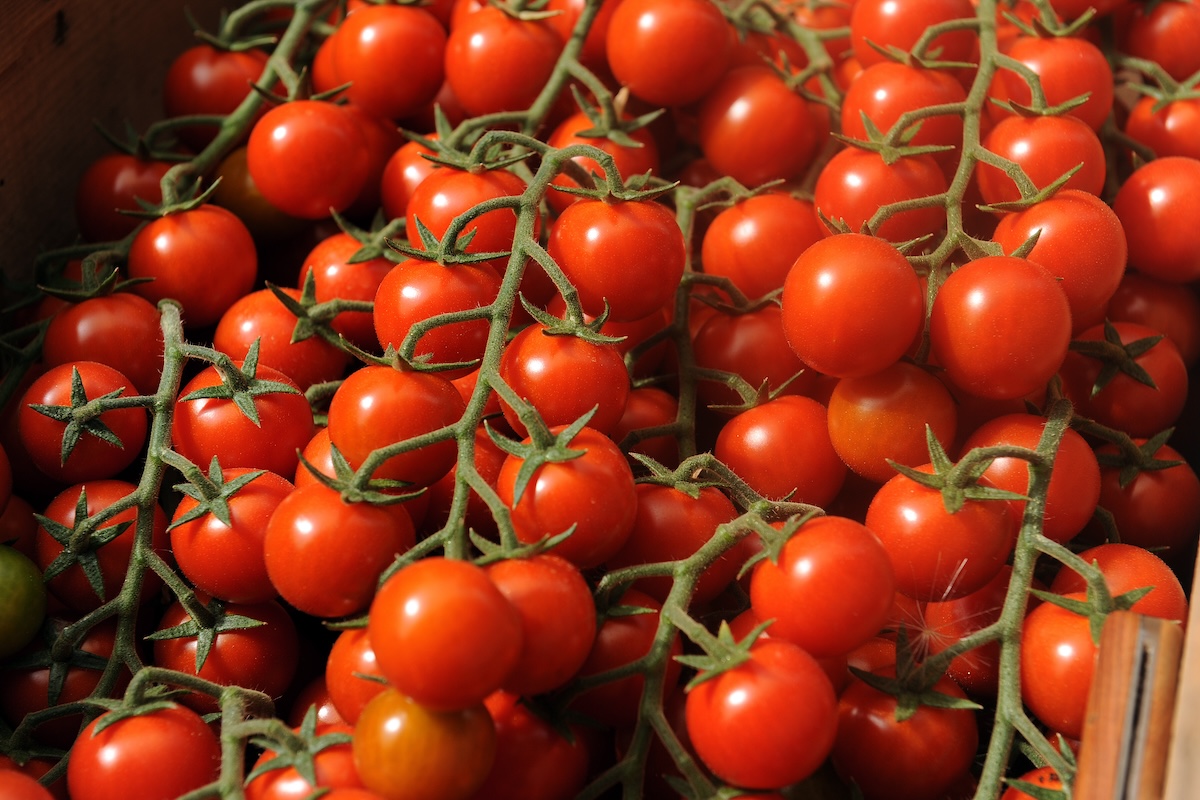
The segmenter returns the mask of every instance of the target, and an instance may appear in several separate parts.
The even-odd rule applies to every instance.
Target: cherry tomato
[[[890,480],[896,473],[889,460],[907,466],[916,466],[930,460],[926,431],[928,427],[942,446],[947,447],[954,441],[958,415],[954,398],[940,381],[923,368],[905,361],[899,361],[876,373],[861,377],[843,378],[835,384],[828,401],[828,432],[834,450],[847,467],[857,474],[877,484]]]
[[[363,246],[358,240],[348,234],[339,232],[320,241],[305,258],[301,268],[297,287],[302,289],[309,272],[313,275],[316,301],[322,303],[336,299],[354,301],[373,301],[383,279],[396,264],[383,256],[350,263],[353,257]],[[360,348],[369,351],[374,349],[376,342],[373,314],[367,311],[345,311],[334,317],[330,324],[335,331]]]
[[[345,93],[346,99],[375,117],[394,120],[413,114],[436,96],[443,82],[446,32],[436,18],[424,8],[413,6],[383,6],[368,5],[353,10],[337,30],[332,53],[333,67],[340,83],[350,84]],[[395,80],[396,75],[404,75],[404,80]]]
[[[626,136],[633,141],[634,145],[622,144],[609,137],[597,137],[581,135],[595,128],[595,124],[587,114],[581,111],[560,122],[546,140],[549,146],[560,149],[575,145],[588,145],[596,147],[610,155],[621,177],[626,180],[649,173],[657,174],[660,170],[658,147],[650,129],[643,127],[625,132]],[[582,199],[567,192],[550,190],[546,195],[547,202],[552,210],[561,214],[563,210]],[[587,172],[603,175],[603,171],[598,162],[589,157],[580,155],[571,159]],[[556,175],[552,182],[553,186],[575,187],[580,185],[564,172]],[[612,10],[616,4],[610,1],[601,7]]]
[[[1099,195],[1104,187],[1107,168],[1103,147],[1096,132],[1085,122],[1071,115],[1052,116],[1040,115],[1031,117],[1011,116],[999,120],[983,140],[985,149],[1018,164],[1038,190],[1044,189],[1071,169],[1079,168],[1062,187]],[[1015,182],[1001,170],[987,163],[980,162],[977,169],[979,189],[984,202],[990,204],[1015,201],[1021,198]]]
[[[351,742],[326,745],[312,754],[311,767],[315,783],[309,781],[294,765],[279,765],[262,773],[245,785],[246,800],[302,800],[318,789],[344,788],[348,789],[363,788],[363,784],[357,774]],[[332,733],[350,734],[354,731],[350,725],[336,724],[328,727],[318,726],[318,733],[324,735]],[[253,769],[266,765],[280,754],[267,747],[255,762]]]
[[[832,763],[839,776],[855,783],[867,800],[917,800],[940,796],[966,774],[974,760],[979,737],[974,711],[967,709],[941,708],[925,705],[919,706],[913,715],[901,721],[897,714],[897,698],[879,690],[856,678],[840,696],[836,739],[832,754]],[[933,691],[954,698],[965,699],[963,691],[949,678],[943,677],[933,686]],[[889,670],[880,670],[875,674],[890,674]]]
[[[1016,780],[1049,790],[1063,790],[1063,784],[1061,779],[1051,766],[1045,766],[1026,772]],[[1033,800],[1033,796],[1022,791],[1015,785],[1011,785],[1001,796],[1001,800]]]
[[[197,670],[198,636],[190,635],[155,640],[153,644],[154,663],[158,666],[197,676],[221,685],[235,685],[253,689],[277,699],[287,690],[296,671],[300,645],[296,626],[287,612],[277,601],[254,604],[227,603],[222,606],[225,616],[239,616],[264,623],[252,627],[218,630],[202,666]],[[181,696],[177,701],[201,713],[218,711],[218,701],[210,696],[193,692]],[[169,606],[160,621],[159,630],[166,630],[188,622],[191,616],[177,600]],[[208,601],[207,597],[200,595],[201,601]]]
[[[1200,298],[1190,286],[1165,282],[1134,271],[1127,271],[1109,303],[1106,317],[1113,321],[1135,322],[1163,333],[1176,344],[1185,362],[1190,368],[1200,361]]]
[[[811,245],[827,235],[811,202],[776,192],[768,192],[741,200],[718,214],[703,234],[701,260],[705,273],[729,278],[748,298],[755,299],[782,288],[788,273],[796,259]]]
[[[72,800],[125,800],[134,796],[148,800],[169,800],[217,780],[220,772],[221,750],[217,736],[199,714],[185,707],[172,704],[166,707],[113,722],[97,733],[96,728],[109,714],[103,714],[83,729],[72,749],[67,769],[67,785]]]
[[[732,520],[737,516],[737,509],[721,491],[713,487],[704,487],[696,499],[673,487],[641,483],[636,488],[637,510],[631,534],[620,550],[607,561],[606,566],[611,570],[635,565],[680,560],[691,556],[715,536],[717,526]],[[701,604],[711,601],[733,582],[742,566],[751,553],[748,542],[742,540],[728,549],[700,574],[693,593],[692,603]],[[669,577],[652,577],[635,581],[634,587],[661,602],[665,600],[672,587],[673,579]]]
[[[247,148],[243,146],[233,149],[218,165],[215,177],[221,181],[215,185],[211,198],[213,204],[228,209],[241,219],[255,240],[260,243],[281,242],[304,232],[309,225],[309,221],[290,216],[274,206],[262,195],[249,172],[247,164]]]
[[[468,562],[429,557],[407,565],[383,583],[371,604],[367,629],[380,671],[390,683],[417,703],[433,711],[467,711],[508,680],[521,656],[523,639],[521,615],[482,569]],[[368,706],[359,720],[360,726],[371,712]]]
[[[263,539],[263,559],[272,584],[289,605],[311,615],[329,618],[346,616],[365,610],[371,602],[379,577],[395,558],[411,547],[416,540],[412,522],[401,505],[379,506],[364,502],[348,503],[335,491],[320,483],[294,491],[282,500],[270,516]]]
[[[250,175],[264,197],[283,212],[302,219],[325,219],[332,211],[344,211],[358,197],[367,179],[370,166],[366,140],[358,121],[345,109],[332,103],[314,100],[295,100],[272,108],[252,128],[247,148],[247,164]],[[305,168],[297,169],[296,164],[304,164]]]
[[[897,361],[907,350],[921,329],[924,303],[919,279],[905,258],[887,242],[861,234],[841,234],[817,242],[802,253],[787,275],[782,297],[784,331],[792,348],[805,364],[822,373],[838,377],[869,375]]]
[[[997,575],[1015,545],[1019,524],[1006,501],[966,500],[961,508],[951,513],[946,508],[941,492],[921,485],[906,475],[900,474],[893,477],[879,489],[868,508],[865,525],[880,539],[892,562],[897,592],[921,600],[941,601],[963,596],[982,588]],[[917,467],[920,472],[933,473],[932,465]]]
[[[705,96],[698,110],[699,140],[702,151],[713,167],[748,187],[755,187],[771,181],[799,178],[813,160],[826,137],[817,124],[808,101],[791,89],[771,67],[759,64],[730,69]]]
[[[77,380],[89,402],[106,395],[131,397],[136,391],[127,377],[113,368],[97,362],[81,361],[52,367],[36,379],[22,395],[19,416],[19,434],[28,454],[38,469],[53,480],[63,484],[114,477],[138,458],[146,439],[148,426],[146,409],[137,407],[115,408],[98,415],[92,424],[108,430],[105,436],[87,427],[76,431],[78,436],[69,454],[64,456],[64,439],[70,435],[68,423],[43,413],[32,406],[47,406],[49,411],[71,409]]]
[[[463,415],[466,406],[456,388],[444,377],[430,373],[404,372],[389,367],[368,366],[351,373],[334,394],[328,412],[330,440],[356,469],[362,465],[374,450],[452,425]],[[398,454],[384,461],[374,473],[374,478],[404,481],[416,487],[428,486],[450,470],[456,459],[456,442],[448,439]]]
[[[596,632],[596,611],[590,588],[577,567],[557,555],[546,553],[528,558],[501,560],[486,567],[487,575],[519,613],[522,624],[522,652],[516,666],[504,685],[506,691],[525,696],[541,694],[562,686],[580,669],[591,649]]]
[[[9,800],[53,800],[53,796],[48,789],[33,777],[14,769],[0,769],[0,793]]]
[[[518,539],[527,543],[535,543],[574,528],[570,536],[555,546],[553,553],[583,569],[598,566],[614,555],[631,535],[637,505],[632,472],[622,452],[610,439],[594,429],[585,426],[569,444],[570,450],[583,450],[583,455],[563,461],[548,461],[532,473],[521,497],[516,499],[516,483],[525,459],[510,455],[502,464],[496,486],[497,494],[512,510],[512,520]],[[550,432],[558,434],[563,427],[555,427]]]
[[[500,288],[501,278],[488,264],[470,264],[444,265],[429,261],[409,259],[392,268],[381,281],[374,299],[374,326],[379,345],[386,350],[389,346],[398,350],[413,326],[437,315],[465,311],[487,306],[495,301]],[[446,364],[477,361],[484,355],[490,326],[489,319],[483,318],[440,326],[426,332],[418,341],[414,353],[415,357],[428,356],[428,364]],[[460,377],[474,367],[442,371],[448,377]]]
[[[1108,542],[1078,553],[1084,561],[1099,567],[1112,594],[1116,596],[1141,588],[1152,587],[1151,591],[1135,603],[1129,610],[1136,613],[1187,624],[1188,602],[1178,577],[1159,556],[1139,546],[1122,542]],[[1086,592],[1087,586],[1086,579],[1065,565],[1056,575],[1050,586],[1050,592],[1064,595],[1074,592]]]
[[[800,396],[781,396],[741,413],[725,423],[717,438],[713,454],[758,492],[768,499],[807,503],[823,507],[835,497],[844,482],[846,469],[830,441],[827,408],[811,398]]]
[[[1138,437],[1150,437],[1175,424],[1186,406],[1189,380],[1186,366],[1174,343],[1163,338],[1132,360],[1150,377],[1154,385],[1149,385],[1123,372],[1119,372],[1101,388],[1096,387],[1104,364],[1098,359],[1076,352],[1069,353],[1061,368],[1064,392],[1074,403],[1080,414]],[[1111,323],[1123,345],[1160,336],[1159,332],[1135,323]],[[1104,325],[1096,325],[1081,332],[1076,340],[1097,342],[1105,340]]]
[[[616,79],[638,97],[656,106],[680,106],[695,102],[705,96],[724,74],[732,56],[735,35],[732,28],[718,8],[706,0],[621,0],[609,21],[606,50],[609,65]]]
[[[47,595],[38,566],[26,555],[6,545],[0,545],[0,575],[3,579],[0,583],[0,638],[0,660],[6,659],[23,648],[32,641],[40,629],[46,613]]]
[[[163,106],[167,118],[198,115],[225,116],[235,111],[252,91],[252,85],[258,82],[267,64],[267,54],[260,50],[224,50],[207,43],[192,46],[175,57],[167,71],[163,88]],[[176,133],[185,144],[197,151],[203,149],[218,133],[217,125],[195,125],[174,129]]]
[[[495,726],[485,706],[480,701],[460,710],[438,711],[423,706],[396,690],[389,687],[367,704],[355,727],[353,738],[354,759],[363,784],[387,800],[417,800],[434,797],[444,800],[467,800],[483,784],[495,760],[497,746]]]
[[[516,174],[500,169],[475,172],[444,168],[432,171],[411,193],[406,208],[406,237],[415,247],[422,242],[417,224],[418,220],[440,241],[455,218],[483,202],[504,197],[518,197],[526,190],[525,184]],[[503,252],[511,251],[517,219],[515,205],[513,209],[499,208],[478,215],[463,227],[460,236],[466,236],[474,231],[473,237],[464,249],[466,253]],[[486,262],[499,271],[504,269],[508,258],[499,258]]]
[[[1022,627],[1020,664],[1022,699],[1038,720],[1066,736],[1078,739],[1082,735],[1088,695],[1093,679],[1098,648],[1092,637],[1088,618],[1049,602],[1043,602],[1029,613]],[[1077,592],[1065,596],[1071,599],[1084,601],[1085,595]]]
[[[1056,37],[1018,36],[1008,48],[1008,56],[1023,64],[1039,76],[1048,106],[1054,106],[1084,95],[1088,98],[1081,104],[1065,112],[1084,121],[1094,130],[1098,130],[1112,110],[1114,90],[1112,70],[1102,51],[1093,43],[1081,37]],[[1012,71],[999,69],[988,92],[994,99],[1028,105],[1031,101],[1030,90],[1024,78]],[[1011,113],[995,103],[988,103],[988,112],[996,122]]]
[[[1154,160],[1135,170],[1122,185],[1113,201],[1112,206],[1125,231],[1128,243],[1130,265],[1148,276],[1172,283],[1188,283],[1200,278],[1200,260],[1189,232],[1200,224],[1200,206],[1196,201],[1196,187],[1200,186],[1200,160],[1180,157],[1166,157]]]
[[[756,789],[780,789],[807,778],[818,769],[832,750],[838,723],[837,699],[830,681],[816,660],[799,646],[777,639],[765,639],[754,644],[747,660],[699,684],[687,694],[686,719],[689,739],[703,763],[725,782],[742,787]]]
[[[813,191],[814,202],[818,210],[828,219],[845,224],[851,232],[860,234],[881,206],[943,194],[947,188],[946,179],[936,160],[929,154],[903,156],[889,164],[879,153],[852,146],[841,150],[822,167]],[[894,213],[871,233],[888,241],[899,243],[935,234],[946,224],[944,202],[934,201],[928,205]]]
[[[692,339],[696,367],[736,374],[756,389],[766,384],[769,391],[785,394],[804,394],[812,385],[812,374],[790,346],[783,323],[784,315],[778,304],[770,303],[756,310],[738,314],[716,311],[704,316]],[[733,414],[735,409],[720,406],[741,406],[744,401],[732,388],[720,381],[701,378],[697,387],[697,397],[700,403],[722,414]],[[690,321],[700,322],[701,314],[692,314]]]
[[[154,204],[162,202],[160,181],[172,164],[166,162],[146,159],[123,153],[111,153],[100,157],[89,165],[80,178],[75,191],[75,219],[80,232],[86,241],[102,242],[120,240],[134,231],[141,222],[137,217],[120,213],[120,210],[141,211],[137,199]]]
[[[244,360],[256,342],[259,347],[259,364],[277,370],[285,375],[301,389],[306,389],[314,384],[333,381],[341,377],[350,361],[350,354],[315,334],[300,340],[294,340],[298,317],[269,289],[262,289],[249,293],[235,301],[219,320],[213,335],[213,348],[237,360]],[[282,287],[278,290],[299,304],[301,297],[299,290]]]
[[[169,298],[180,302],[185,325],[195,329],[213,325],[234,302],[252,289],[257,274],[258,262],[254,241],[244,223],[230,211],[212,204],[204,204],[192,209],[171,214],[147,223],[136,235],[131,245],[127,262],[128,277],[154,279],[133,286],[133,291],[154,303]]]
[[[1094,513],[1100,490],[1100,470],[1094,454],[1084,438],[1073,430],[1067,429],[1064,433],[1055,456],[1054,466],[1045,500],[1044,535],[1060,543],[1068,542],[1080,532]],[[1001,416],[983,424],[967,437],[962,447],[963,454],[974,448],[1003,445],[1036,449],[1047,420],[1027,413],[1015,413]],[[1029,472],[1027,462],[1019,458],[995,458],[983,476],[998,488],[1025,494],[1029,488]],[[1016,517],[1023,517],[1026,501],[1011,501]]]
[[[1200,68],[1200,54],[1194,46],[1195,36],[1200,34],[1200,11],[1190,3],[1172,0],[1151,7],[1130,3],[1127,16],[1115,28],[1121,51],[1131,56],[1151,60],[1160,65],[1174,80],[1185,81]]]
[[[969,393],[993,399],[1009,399],[1025,396],[1045,386],[1064,361],[1071,334],[1070,304],[1055,278],[1043,267],[1027,259],[1004,256],[978,258],[952,272],[937,293],[930,317],[929,333],[933,356],[953,383]]]
[[[765,559],[754,568],[750,583],[751,608],[761,620],[773,619],[771,635],[797,644],[816,657],[844,654],[873,636],[883,627],[892,603],[895,580],[890,558],[877,537],[866,527],[848,518],[826,516],[813,518],[803,523],[782,548],[777,562]],[[855,563],[854,573],[847,573],[840,565]]]
[[[1063,189],[1047,200],[1001,218],[992,238],[1008,253],[1013,252],[1032,236],[1037,235],[1037,242],[1026,256],[1029,260],[1041,265],[1053,274],[1067,298],[1072,320],[1072,332],[1076,334],[1104,320],[1106,308],[1124,273],[1127,256],[1126,237],[1119,220],[1110,207],[1094,194],[1073,189]]]
[[[350,724],[355,724],[367,703],[386,688],[386,682],[378,668],[366,626],[357,628],[345,628],[333,643],[326,663],[325,680],[330,697],[340,716]]]
[[[111,367],[127,377],[132,382],[127,388],[133,393],[152,394],[157,391],[163,363],[162,342],[159,313],[153,304],[137,294],[125,292],[116,292],[69,305],[54,315],[46,329],[42,352],[43,363],[49,367],[80,361],[95,361]],[[140,342],[138,347],[126,346],[130,342]]]
[[[77,559],[47,582],[47,590],[72,611],[84,613],[98,607],[102,601],[115,597],[123,586],[134,544],[138,512],[135,506],[115,514],[95,528],[95,533],[103,535],[116,526],[127,526],[118,536],[92,550],[99,570],[102,584],[99,588],[92,586]],[[71,532],[79,522],[77,511],[82,502],[88,518],[94,517],[135,491],[135,485],[119,480],[96,480],[66,488],[53,499],[41,514],[43,518],[37,533],[37,566],[44,572],[64,553],[64,545],[50,533],[51,528],[61,535],[59,525]],[[151,548],[162,555],[168,551],[167,517],[156,503],[152,510]],[[161,585],[160,577],[148,570],[144,575],[139,600],[145,601],[154,596]]]
[[[419,141],[414,139],[397,148],[386,163],[381,177],[380,194],[384,214],[389,219],[405,217],[409,200],[419,184],[434,171],[441,167],[424,156],[434,154],[431,150]],[[436,139],[436,134],[428,134],[426,138]]]
[[[484,700],[496,730],[496,756],[487,778],[473,796],[477,800],[560,800],[576,796],[583,787],[587,778],[589,755],[583,730],[576,726],[570,726],[571,739],[565,738],[563,733],[548,721],[538,716],[522,703],[518,695],[507,692],[496,692]]]
[[[291,482],[275,473],[261,472],[224,501],[215,501],[212,506],[202,506],[196,497],[184,494],[175,510],[170,530],[171,551],[180,570],[196,588],[222,600],[243,603],[261,603],[275,598],[278,593],[269,579],[263,557],[263,541],[270,516],[280,502],[295,489]],[[243,468],[223,470],[223,481],[230,483],[254,471]],[[228,524],[216,515],[217,509],[227,515]]]
[[[253,400],[258,419],[252,421],[229,397],[188,398],[191,393],[220,385],[223,379],[215,366],[208,366],[183,387],[177,400],[171,430],[173,446],[178,453],[199,466],[207,467],[216,456],[223,468],[239,467],[265,469],[280,475],[294,475],[298,462],[297,452],[307,444],[315,430],[312,412],[304,396],[286,375],[267,366],[258,366],[255,375],[258,380],[275,384],[281,388],[254,395]],[[233,362],[241,370],[241,362]]]
[[[684,271],[685,259],[685,242],[671,209],[650,200],[614,201],[584,199],[567,207],[552,225],[547,250],[577,290],[581,304],[587,313],[598,317],[604,310],[606,302],[613,321],[632,321],[647,317],[670,303]],[[636,271],[628,269],[629,264],[638,264]]]
[[[522,19],[490,4],[465,17],[451,29],[445,48],[445,79],[469,117],[527,109],[537,99],[556,64],[564,44],[556,30],[545,19]]]

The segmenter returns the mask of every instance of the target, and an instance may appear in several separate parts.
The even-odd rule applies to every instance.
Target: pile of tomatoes
[[[250,0],[175,60],[164,79],[164,120],[81,176],[76,201],[79,241],[38,259],[37,285],[6,314],[0,462],[0,794],[9,799],[471,800],[599,798],[1015,798],[1064,796],[1088,747],[1083,721],[1104,619],[1125,609],[1183,624],[1200,520],[1200,481],[1190,466],[1189,371],[1199,359],[1200,7],[1189,2],[932,0],[437,0],[421,3]]]

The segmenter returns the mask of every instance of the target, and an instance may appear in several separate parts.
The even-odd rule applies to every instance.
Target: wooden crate
[[[171,59],[195,41],[184,13],[185,6],[202,25],[215,26],[224,0],[0,0],[0,126],[0,267],[7,277],[28,276],[38,252],[73,243],[75,233],[73,202],[75,184],[89,163],[110,149],[92,125],[98,122],[115,133],[123,130],[126,119],[140,130],[162,115],[162,81]]]

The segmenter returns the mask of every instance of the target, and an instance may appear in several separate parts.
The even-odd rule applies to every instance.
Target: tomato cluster
[[[615,0],[249,1],[174,62],[164,79],[165,115],[125,154],[108,155],[86,170],[75,203],[81,243],[39,258],[37,285],[5,333],[0,464],[0,791],[18,798],[329,798],[333,800],[786,797],[809,791],[926,800],[1067,788],[1088,748],[1083,722],[1103,620],[1118,608],[1184,623],[1200,524],[1200,482],[1192,468],[1189,376],[1200,355],[1196,82],[1200,39],[1177,47],[1198,18],[1191,3],[953,0]]]

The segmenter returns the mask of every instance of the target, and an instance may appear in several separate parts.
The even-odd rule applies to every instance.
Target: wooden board
[[[75,185],[86,166],[109,148],[93,127],[94,120],[117,132],[123,129],[126,118],[140,129],[161,116],[162,80],[173,57],[195,41],[184,13],[185,5],[202,25],[213,26],[220,16],[221,0],[0,0],[0,206],[0,268],[7,277],[31,275],[32,261],[41,250],[72,244],[75,234],[73,203]]]

